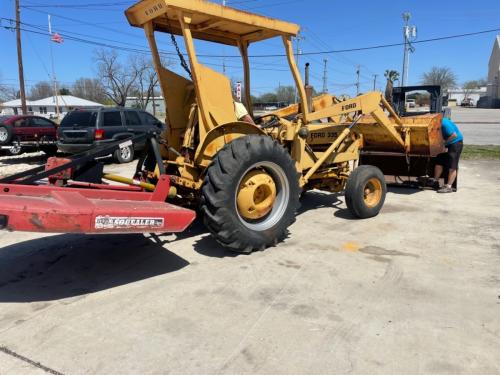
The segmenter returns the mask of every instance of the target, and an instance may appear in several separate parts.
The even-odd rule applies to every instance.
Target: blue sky
[[[409,0],[401,1],[377,0],[340,1],[334,0],[228,0],[234,7],[301,24],[304,38],[300,45],[302,52],[312,52],[345,49],[402,42],[402,22],[401,15],[405,10],[412,13],[411,23],[418,27],[418,39],[423,39],[500,28],[500,2],[496,0],[469,1],[461,0],[449,1]],[[119,46],[125,46],[147,50],[147,45],[142,30],[133,28],[128,25],[123,12],[134,1],[112,0],[84,0],[77,2],[66,0],[22,0],[22,22],[40,27],[40,32],[47,27],[47,13],[52,13],[52,29],[61,33]],[[320,91],[322,87],[323,59],[328,58],[328,85],[331,93],[352,95],[355,91],[356,66],[361,65],[361,91],[369,91],[373,85],[373,75],[378,74],[378,88],[383,86],[383,72],[387,69],[401,70],[403,46],[368,51],[300,57],[301,65],[310,61],[312,69],[312,84]],[[486,77],[488,60],[492,49],[495,33],[417,45],[410,61],[410,84],[418,84],[422,73],[434,66],[448,66],[458,75],[459,82]],[[58,81],[69,87],[77,78],[93,76],[95,72],[93,53],[97,47],[66,39],[63,45],[52,44]],[[47,80],[51,68],[48,36],[24,32],[23,37],[25,76],[28,87],[38,81]],[[253,93],[257,95],[270,91],[279,85],[291,84],[292,80],[284,58],[252,58],[253,76]],[[17,63],[14,32],[1,28],[0,33],[0,45],[2,49],[2,61],[0,67],[0,83],[17,86]],[[258,45],[252,45],[250,54],[279,54],[283,52],[281,40],[271,40]],[[236,49],[205,43],[198,43],[198,53],[229,56],[237,54]],[[241,79],[241,62],[228,56],[225,60],[228,75],[236,80]],[[14,0],[1,0],[0,5],[0,17],[14,18]],[[222,58],[203,58],[203,62],[218,70],[222,70]],[[165,34],[159,37],[161,50],[174,51]],[[173,70],[180,71],[177,59],[173,58]],[[10,26],[9,21],[2,20],[1,26]],[[80,8],[68,7],[76,4],[86,4]],[[130,52],[120,51],[125,58]]]

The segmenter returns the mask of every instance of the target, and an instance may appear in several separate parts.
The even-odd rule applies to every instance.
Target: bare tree
[[[118,106],[125,106],[127,98],[131,92],[134,84],[135,84],[138,77],[138,72],[129,63],[125,67],[119,60],[118,53],[114,50],[104,50],[103,49],[96,51],[95,58],[97,65],[97,74],[98,78],[102,84],[106,95],[110,99]]]
[[[475,80],[470,80],[472,81],[468,81],[463,84],[464,94],[464,99],[467,99],[472,92],[474,90],[480,88],[480,84],[479,81]]]
[[[94,78],[86,78],[82,77],[82,78],[77,79],[73,85],[72,90],[73,95],[85,99],[95,102],[99,103],[104,104],[107,98],[105,91],[101,83],[98,79]]]
[[[141,55],[131,57],[131,69],[137,74],[137,78],[133,87],[132,92],[138,99],[137,103],[139,108],[144,110],[148,107],[149,101],[155,96],[155,88],[158,83],[158,77],[151,60]]]
[[[3,102],[12,100],[17,98],[17,91],[18,90],[13,87],[5,85],[0,84],[0,102]]]
[[[29,98],[31,100],[37,100],[49,97],[54,95],[54,89],[50,82],[45,81],[41,81],[32,86],[30,91]]]
[[[278,102],[282,102],[293,103],[295,99],[295,87],[293,86],[281,86],[277,88],[276,93],[277,100]]]
[[[430,71],[423,74],[422,77],[422,84],[427,85],[440,85],[443,91],[455,87],[457,84],[457,77],[451,69],[447,67],[432,67]]]
[[[0,72],[0,102],[3,102],[12,100],[17,98],[17,89],[7,84],[3,84],[1,83],[2,79],[1,74]]]

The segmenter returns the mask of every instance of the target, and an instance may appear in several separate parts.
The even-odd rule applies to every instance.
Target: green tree
[[[62,87],[59,91],[59,95],[71,95],[71,93],[69,89],[63,87],[63,89]]]
[[[421,82],[425,85],[437,85],[441,86],[442,90],[445,91],[451,88],[456,87],[457,83],[457,77],[453,71],[448,67],[432,67],[431,70],[423,74]]]
[[[398,80],[400,75],[398,71],[392,70],[386,70],[384,74],[384,77],[392,83],[393,83]]]
[[[392,103],[393,99],[393,92],[394,82],[398,80],[399,80],[400,73],[394,70],[386,70],[383,76],[387,79],[386,83],[385,94],[384,93],[386,100],[390,103]]]
[[[272,93],[272,92],[270,93],[266,93],[257,98],[257,102],[255,103],[273,103],[278,101],[276,93]]]

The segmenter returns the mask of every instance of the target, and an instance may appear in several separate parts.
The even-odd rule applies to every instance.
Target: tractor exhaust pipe
[[[305,66],[305,89],[307,101],[307,104],[309,112],[313,112],[313,93],[314,89],[310,84],[310,78],[309,80],[310,72],[309,74],[310,68],[310,63],[306,63]]]

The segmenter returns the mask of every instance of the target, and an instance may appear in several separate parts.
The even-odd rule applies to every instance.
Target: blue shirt
[[[442,126],[441,128],[443,137],[447,146],[456,143],[460,141],[463,141],[463,136],[457,126],[454,122],[447,118],[443,118],[442,122]],[[449,142],[446,142],[446,140],[454,133],[458,136]]]

